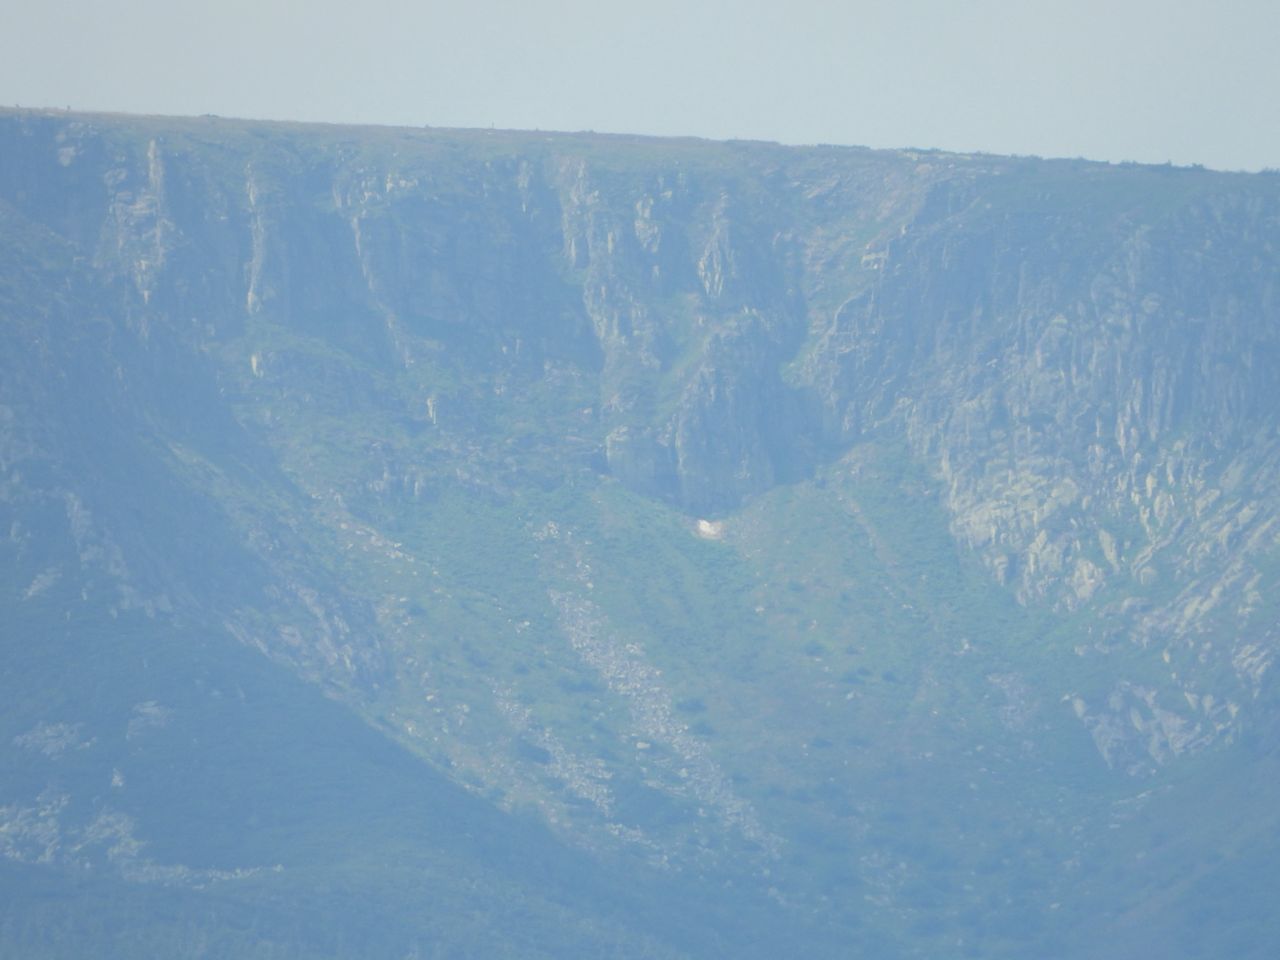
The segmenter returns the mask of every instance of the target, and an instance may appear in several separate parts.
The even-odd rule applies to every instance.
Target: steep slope
[[[182,898],[278,883],[277,949],[300,951],[293,902],[334,881],[364,893],[407,886],[429,892],[390,896],[388,945],[481,942],[516,951],[576,918],[547,953],[598,952],[614,936],[661,955],[724,956],[763,930],[829,955],[1134,955],[1137,929],[1176,928],[1189,903],[1218,903],[1220,938],[1166,937],[1181,950],[1269,956],[1277,940],[1254,900],[1226,911],[1224,891],[1275,880],[1264,859],[1238,856],[1271,835],[1273,795],[1276,396],[1266,375],[1275,366],[1280,180],[1199,171],[945,155],[585,136],[273,126],[225,121],[96,118],[9,112],[0,117],[0,489],[6,527],[4,618],[37,641],[7,631],[6,693],[31,688],[37,699],[4,714],[14,794],[2,797],[7,858],[42,876],[42,837],[98,850],[120,877],[79,897],[144,897],[148,871],[184,868]],[[287,731],[251,757],[295,757],[302,784],[385,749],[408,779],[343,791],[343,815],[301,792],[298,808],[355,839],[315,854],[201,806],[190,814],[208,845],[158,856],[165,836],[182,837],[165,797],[181,766],[130,753],[129,729],[188,714],[203,757],[225,720],[162,688],[196,689],[207,656],[220,689],[286,682],[299,700],[232,723]],[[383,877],[367,875],[368,851],[414,831],[403,794],[422,790],[532,852],[504,860],[434,829]],[[95,678],[56,665],[117,644],[137,658],[187,635],[206,653],[174,654],[167,683],[135,691],[131,668],[104,671],[102,710],[53,709],[52,692],[79,701]],[[528,925],[488,912],[440,938],[412,920],[414,896],[527,906]],[[155,784],[143,817],[112,799],[114,774]],[[342,724],[343,754],[317,748],[311,710]],[[556,876],[597,878],[545,898],[532,859]],[[275,818],[289,791],[272,787],[246,806]],[[625,872],[643,878],[633,899],[605,892]],[[239,747],[200,762],[219,772],[241,765]],[[750,937],[739,925],[761,902],[771,905]],[[57,877],[82,869],[48,856]]]

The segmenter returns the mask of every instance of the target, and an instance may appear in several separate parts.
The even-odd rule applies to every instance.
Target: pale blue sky
[[[1184,163],[1232,169],[1280,168],[1280,0],[950,0],[823,0],[704,2],[577,0],[367,1],[359,5],[321,0],[129,0],[0,0],[0,103],[82,109],[400,124],[608,131],[946,149]]]

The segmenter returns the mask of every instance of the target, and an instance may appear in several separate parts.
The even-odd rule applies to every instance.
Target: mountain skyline
[[[174,115],[216,114],[281,120],[453,127],[584,130],[910,148],[1255,169],[1280,167],[1280,112],[1270,92],[1280,82],[1270,39],[1280,33],[1280,12],[1262,0],[1221,5],[1189,0],[1172,9],[1153,0],[1017,3],[1012,0],[808,2],[782,7],[763,3],[644,4],[484,0],[464,7],[379,0],[358,9],[321,2],[302,11],[286,2],[208,4],[143,0],[109,6],[76,0],[15,8],[0,43],[0,102],[27,106]]]

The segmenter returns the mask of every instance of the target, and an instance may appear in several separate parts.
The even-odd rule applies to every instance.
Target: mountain
[[[0,558],[4,660],[0,661],[0,952],[27,957],[414,956],[1273,957],[1280,941],[1270,895],[1280,881],[1280,701],[1274,681],[1280,565],[1280,176],[1025,158],[590,135],[316,126],[0,110]]]

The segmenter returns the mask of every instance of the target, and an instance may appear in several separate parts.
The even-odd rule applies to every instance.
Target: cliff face
[[[1200,192],[1193,172],[1120,170],[1085,174],[1021,187],[1016,208],[994,215],[1008,186],[949,205],[962,208],[920,223],[888,248],[881,284],[838,316],[809,363],[831,390],[823,398],[856,429],[894,430],[943,485],[953,533],[1023,605],[1082,612],[1092,621],[1076,646],[1083,657],[1133,642],[1170,665],[1165,689],[1118,684],[1101,712],[1078,706],[1108,764],[1121,762],[1117,740],[1139,735],[1141,762],[1162,761],[1230,730],[1240,705],[1256,698],[1269,665],[1274,613],[1264,610],[1265,582],[1275,543],[1276,392],[1270,374],[1276,361],[1277,211],[1273,184],[1241,194],[1222,182]]]
[[[796,915],[871,926],[898,945],[1057,943],[1102,902],[1121,931],[1132,902],[1166,883],[1144,879],[1114,901],[1080,875],[1148,836],[1125,813],[1206,764],[1225,763],[1222,791],[1244,784],[1272,722],[1279,495],[1280,179],[1200,171],[924,153],[511,133],[288,127],[215,120],[126,120],[7,112],[0,117],[0,509],[8,530],[6,606],[35,632],[136,620],[159,632],[195,629],[262,651],[493,805],[535,815],[576,845],[691,875],[731,876]],[[1025,863],[1036,881],[1004,907],[1031,926],[974,933],[997,863]],[[93,719],[30,709],[22,730],[90,729]],[[1210,801],[1184,785],[1185,802],[1152,816],[1166,834]],[[35,800],[11,797],[10,821],[30,833]],[[1175,864],[1200,847],[1165,850]]]

